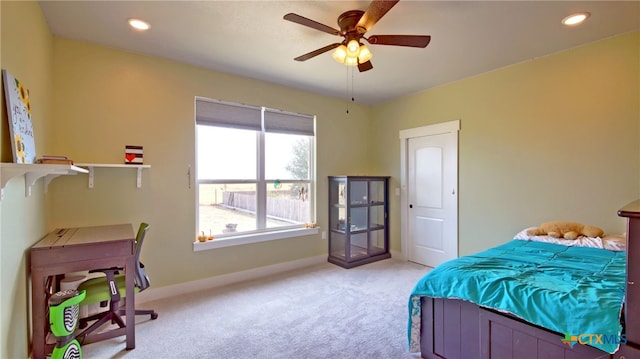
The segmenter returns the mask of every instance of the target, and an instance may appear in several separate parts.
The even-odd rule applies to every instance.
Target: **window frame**
[[[316,218],[316,185],[317,181],[316,174],[316,140],[315,127],[316,117],[267,108],[260,106],[260,121],[261,127],[259,131],[255,128],[250,128],[256,132],[256,161],[257,168],[256,179],[198,179],[198,125],[207,125],[217,127],[212,123],[198,120],[198,101],[210,102],[215,105],[234,106],[245,108],[257,109],[257,106],[250,106],[200,97],[195,98],[195,107],[196,117],[194,126],[195,134],[195,197],[196,214],[195,229],[198,234],[200,226],[200,184],[256,184],[256,218],[257,229],[250,231],[222,234],[216,236],[214,240],[200,242],[195,238],[193,244],[194,251],[198,251],[274,240],[295,237],[317,234],[320,230],[315,226]],[[265,145],[266,139],[265,112],[274,113],[277,121],[279,117],[285,118],[289,116],[310,118],[312,122],[313,132],[310,136],[309,153],[309,180],[281,179],[274,179],[266,178],[265,161],[266,149]],[[267,228],[266,224],[267,196],[267,185],[277,180],[283,183],[303,183],[307,185],[310,196],[310,217],[311,223]],[[282,125],[281,121],[276,123],[278,125]]]

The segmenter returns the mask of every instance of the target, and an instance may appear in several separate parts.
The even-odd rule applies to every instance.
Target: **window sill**
[[[263,242],[268,241],[301,236],[311,235],[319,233],[319,227],[313,228],[300,228],[275,232],[241,235],[216,239],[204,242],[193,242],[193,252],[240,245]]]

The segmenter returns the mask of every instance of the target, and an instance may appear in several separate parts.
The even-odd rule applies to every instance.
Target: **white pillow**
[[[572,240],[561,238],[557,238],[547,235],[531,236],[527,234],[527,231],[536,227],[530,227],[522,230],[515,235],[514,239],[535,241],[559,244],[567,246],[578,246],[605,249],[615,251],[622,251],[626,250],[626,237],[624,234],[620,235],[605,235],[604,238],[596,237],[589,237],[581,236],[574,240]]]

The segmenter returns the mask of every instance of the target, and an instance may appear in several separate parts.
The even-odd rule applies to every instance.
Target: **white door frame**
[[[409,227],[408,214],[408,183],[407,185],[408,177],[408,142],[410,138],[420,137],[448,133],[455,133],[457,141],[460,128],[460,119],[421,127],[402,130],[399,133],[401,148],[400,152],[401,156],[400,165],[401,163],[401,239],[402,255],[404,260],[409,259],[408,250],[408,239]],[[458,242],[458,238],[456,238],[456,243]]]

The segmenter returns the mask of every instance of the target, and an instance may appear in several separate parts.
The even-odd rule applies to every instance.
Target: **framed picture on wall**
[[[31,107],[29,95],[29,91],[25,85],[9,73],[7,70],[3,69],[2,73],[7,110],[14,163],[20,163],[27,164],[36,163],[36,153],[31,114]]]

